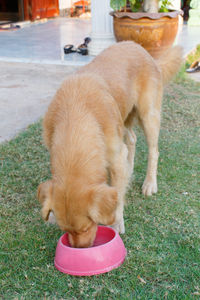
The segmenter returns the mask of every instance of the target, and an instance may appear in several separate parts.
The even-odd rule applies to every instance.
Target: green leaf
[[[131,0],[129,1],[131,5],[135,5],[136,4],[136,0]]]
[[[168,12],[169,11],[168,7],[172,5],[171,1],[167,0],[159,0],[160,7],[159,12]]]
[[[126,0],[110,0],[110,7],[114,10],[120,10],[124,7],[126,6]]]
[[[128,1],[130,2],[131,11],[133,12],[137,12],[140,11],[143,1],[141,0],[132,0]]]

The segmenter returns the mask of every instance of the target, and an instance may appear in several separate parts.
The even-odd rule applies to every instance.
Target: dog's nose
[[[86,240],[87,239],[83,239],[83,238],[80,234],[80,236],[69,234],[69,242],[72,247],[77,248],[88,248],[92,246],[93,244],[93,240],[90,238]]]

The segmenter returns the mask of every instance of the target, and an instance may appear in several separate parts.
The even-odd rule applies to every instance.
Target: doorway
[[[15,22],[24,20],[23,5],[23,0],[0,0],[0,22],[3,23]]]
[[[26,20],[30,20],[32,21],[40,19],[47,18],[55,17],[59,15],[59,5],[58,0],[0,0],[0,22],[1,24],[6,23],[22,21]]]

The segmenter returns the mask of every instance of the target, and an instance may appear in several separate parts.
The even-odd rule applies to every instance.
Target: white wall
[[[72,1],[70,0],[59,0],[59,8],[60,10],[68,8],[72,7],[71,6]]]

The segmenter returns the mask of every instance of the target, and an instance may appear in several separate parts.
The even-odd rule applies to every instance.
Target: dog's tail
[[[178,71],[183,61],[183,50],[181,46],[176,46],[174,47],[173,47],[168,50],[156,60],[157,63],[161,69],[163,81],[163,83],[167,83]]]

